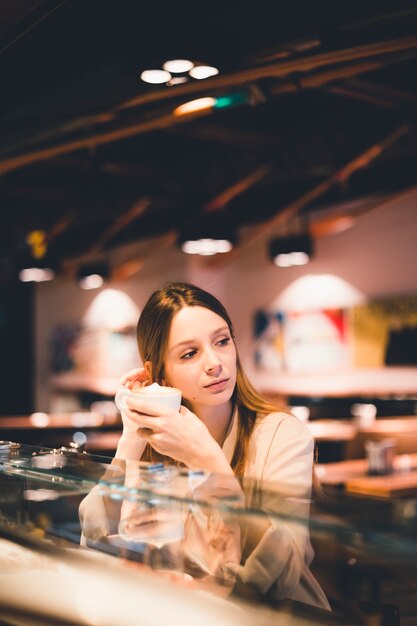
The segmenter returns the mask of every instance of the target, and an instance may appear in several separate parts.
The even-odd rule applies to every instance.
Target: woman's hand
[[[141,387],[150,382],[147,371],[144,367],[136,368],[131,370],[122,376],[119,381],[119,386],[129,389],[134,391],[137,387]]]
[[[117,393],[116,395],[122,390],[126,389],[132,391],[134,391],[143,386],[149,382],[148,376],[145,368],[141,367],[142,368],[136,368],[129,371],[120,378]],[[128,417],[125,410],[121,410],[120,406],[123,425],[123,434],[136,434],[138,429],[137,424]]]
[[[232,471],[220,447],[210,434],[204,423],[193,413],[181,405],[180,413],[164,405],[150,402],[138,397],[129,396],[125,401],[126,411],[126,418],[139,429],[140,436],[148,442],[155,451],[183,463],[190,468],[230,474]]]
[[[139,461],[144,451],[146,444],[146,440],[141,437],[138,428],[136,421],[131,420],[126,411],[121,409],[121,414],[123,426],[123,431],[118,443],[115,458],[127,460],[132,460]],[[134,391],[138,387],[140,387],[149,382],[148,375],[144,367],[132,369],[120,378],[119,382],[118,391],[125,389]]]

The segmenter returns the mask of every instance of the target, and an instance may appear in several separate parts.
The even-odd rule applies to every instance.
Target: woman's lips
[[[226,388],[229,381],[229,379],[222,379],[220,380],[212,383],[204,387],[207,389],[214,391],[219,390],[217,391],[221,391]]]

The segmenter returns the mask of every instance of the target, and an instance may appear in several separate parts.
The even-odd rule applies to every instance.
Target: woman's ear
[[[152,383],[153,382],[152,371],[152,363],[149,361],[145,361],[144,366],[145,371],[148,379],[149,383]]]

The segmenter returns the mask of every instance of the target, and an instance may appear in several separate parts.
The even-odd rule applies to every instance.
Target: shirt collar
[[[224,443],[223,442],[222,450],[228,461],[230,463],[232,459],[237,439],[238,418],[237,415],[237,407],[235,407],[230,421],[229,426]]]

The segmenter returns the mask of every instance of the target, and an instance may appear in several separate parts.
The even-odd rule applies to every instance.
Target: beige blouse
[[[330,606],[320,586],[308,568],[314,556],[309,537],[308,521],[313,471],[314,441],[308,428],[293,415],[278,411],[258,419],[251,437],[244,479],[246,506],[268,513],[269,527],[253,550],[245,557],[244,533],[242,533],[242,561],[237,570],[238,577],[245,583],[253,585],[260,593],[267,593],[277,599],[289,598],[330,610]],[[235,415],[222,449],[230,462],[232,456],[237,434],[237,416]]]

